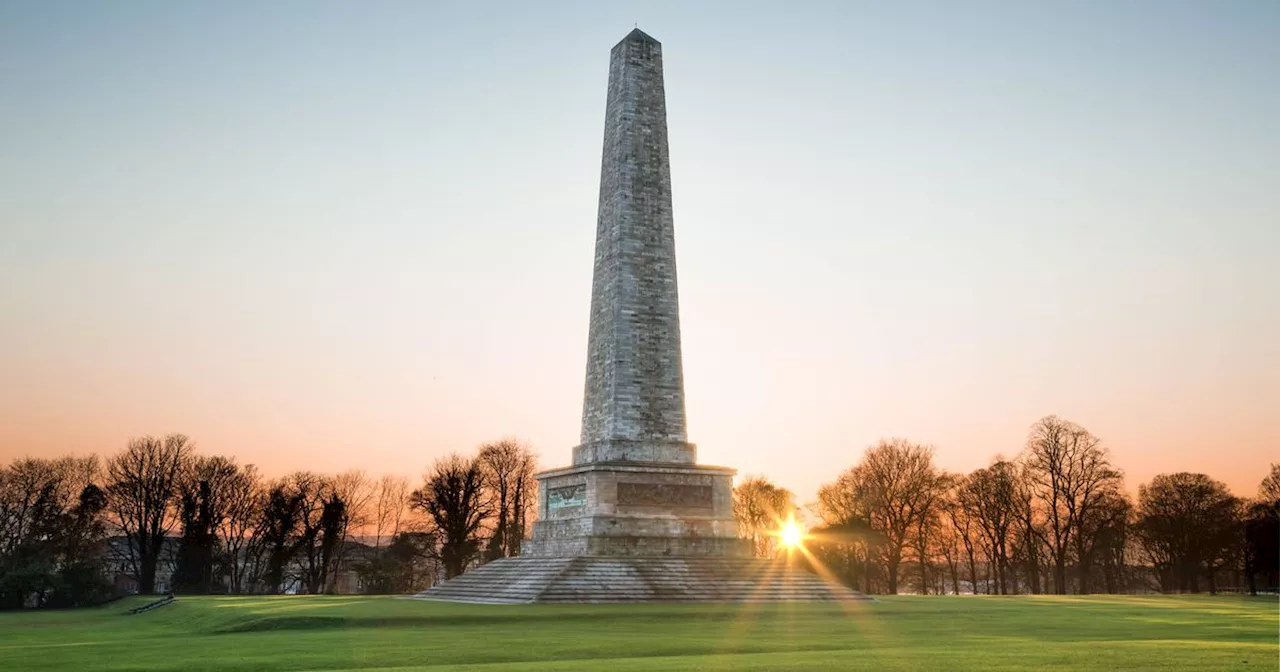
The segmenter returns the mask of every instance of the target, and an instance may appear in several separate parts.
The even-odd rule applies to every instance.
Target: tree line
[[[1065,594],[1146,592],[1214,592],[1226,588],[1249,591],[1276,590],[1280,583],[1280,464],[1273,464],[1254,499],[1234,497],[1224,484],[1200,473],[1161,474],[1139,487],[1136,502],[1123,489],[1123,476],[1098,438],[1081,426],[1053,415],[1034,423],[1025,446],[1014,459],[997,458],[990,465],[967,474],[946,473],[934,464],[934,448],[900,439],[885,440],[867,449],[858,463],[821,488],[813,511],[821,523],[811,531],[806,562],[819,565],[846,583],[868,593],[896,593],[905,589],[920,593]],[[745,480],[735,491],[735,506],[745,537],[754,539],[758,555],[777,553],[766,531],[796,507],[789,493],[759,478]]]
[[[164,592],[238,594],[321,593],[406,593],[424,589],[443,577],[454,576],[474,563],[518,554],[532,516],[536,457],[528,446],[510,438],[486,444],[470,455],[454,454],[433,463],[415,490],[404,476],[387,475],[374,480],[358,470],[328,475],[303,470],[270,480],[253,465],[241,465],[230,457],[200,454],[187,436],[175,434],[132,439],[123,451],[104,460],[96,456],[50,459],[22,458],[0,468],[0,608],[76,606],[97,603],[119,594]]]
[[[77,606],[132,592],[255,594],[304,593],[412,593],[489,561],[518,555],[535,516],[537,457],[527,445],[509,438],[435,460],[415,489],[404,476],[369,477],[359,470],[330,475],[300,470],[272,480],[229,457],[200,454],[185,435],[137,438],[111,457],[21,458],[0,469],[0,608]],[[899,439],[881,441],[821,490],[808,508],[817,519],[799,561],[865,592],[1036,594],[1274,590],[1280,583],[1280,464],[1273,465],[1254,499],[1236,498],[1224,484],[1204,474],[1164,473],[1139,486],[1136,501],[1123,489],[1123,476],[1098,438],[1079,425],[1051,415],[1035,423],[1020,454],[966,474],[947,473],[935,465],[933,447]],[[779,555],[778,527],[798,511],[794,494],[762,477],[750,477],[735,487],[733,507],[741,534],[762,558]]]

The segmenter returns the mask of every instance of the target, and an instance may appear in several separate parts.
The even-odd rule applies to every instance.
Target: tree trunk
[[[1062,595],[1066,595],[1066,565],[1065,548],[1055,552],[1054,581],[1055,594]]]
[[[153,559],[149,559],[144,555],[141,560],[141,572],[138,578],[139,594],[149,594],[154,593],[156,578],[156,563]]]
[[[524,484],[525,479],[522,477],[516,482],[513,500],[514,516],[514,529],[511,534],[510,555],[515,556],[520,555],[525,527]]]
[[[155,592],[155,587],[160,545],[152,543],[152,535],[142,533],[138,540],[139,573],[138,580],[140,594],[150,594]]]
[[[891,552],[887,562],[888,576],[888,593],[892,595],[896,595],[898,591],[898,571],[901,560],[900,551]]]
[[[971,546],[967,551],[968,559],[969,576],[971,584],[971,593],[975,595],[977,594],[976,560]]]
[[[870,559],[871,550],[869,544],[864,544],[864,555],[862,563],[863,568],[864,590],[864,594],[872,594],[872,577],[870,569],[871,567],[871,557]]]
[[[1089,559],[1084,547],[1083,534],[1077,536],[1077,590],[1077,594],[1084,595],[1089,593],[1088,583],[1089,569]]]
[[[446,579],[451,579],[459,576],[462,572],[462,561],[459,557],[446,556],[443,561],[445,569]]]
[[[928,572],[928,563],[922,555],[919,559],[920,570],[921,588],[922,594],[927,595],[929,594]]]
[[[997,573],[996,571],[998,590],[1000,595],[1008,595],[1007,578],[1007,565],[1005,557],[1005,553],[1002,541],[996,541],[993,544]]]

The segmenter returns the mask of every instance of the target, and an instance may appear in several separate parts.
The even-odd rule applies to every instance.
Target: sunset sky
[[[6,2],[0,5],[0,458],[118,451],[134,435],[186,432],[204,452],[230,454],[275,476],[294,469],[419,473],[436,457],[508,435],[531,441],[546,467],[567,464],[579,431],[609,49],[636,25],[664,43],[689,431],[703,462],[766,475],[806,500],[882,436],[935,444],[942,467],[967,471],[1018,452],[1033,421],[1056,412],[1102,437],[1133,490],[1158,472],[1203,471],[1250,495],[1280,452],[1280,2],[1163,2],[646,3]]]

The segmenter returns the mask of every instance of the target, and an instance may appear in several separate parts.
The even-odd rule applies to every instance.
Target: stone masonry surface
[[[686,433],[673,220],[661,44],[637,29],[613,48],[611,54],[601,175],[581,441],[583,445],[617,440],[630,441],[686,442]],[[608,450],[582,452],[582,461],[607,459]]]

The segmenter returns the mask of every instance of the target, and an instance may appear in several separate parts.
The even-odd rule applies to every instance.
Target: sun
[[[803,542],[804,533],[794,520],[790,519],[784,523],[780,531],[780,539],[783,546],[790,548],[798,547]]]

